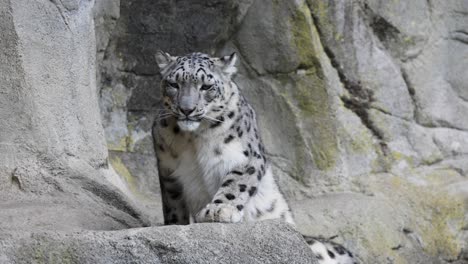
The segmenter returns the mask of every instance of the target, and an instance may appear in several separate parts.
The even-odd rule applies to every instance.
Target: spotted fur
[[[156,57],[162,77],[161,89],[163,94],[164,108],[153,130],[163,199],[165,224],[188,224],[192,222],[225,222],[230,223],[280,218],[294,226],[294,222],[289,207],[274,179],[257,126],[256,114],[231,78],[236,71],[235,64],[237,59],[235,54],[220,58],[214,58],[198,52],[177,58],[161,51]],[[325,248],[333,246],[318,241]],[[353,263],[351,262],[324,262],[319,263]]]

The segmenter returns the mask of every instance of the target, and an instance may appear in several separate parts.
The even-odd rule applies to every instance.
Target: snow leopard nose
[[[179,108],[179,109],[184,115],[188,117],[189,115],[195,111],[196,107],[191,108],[193,107],[186,108],[180,107]]]

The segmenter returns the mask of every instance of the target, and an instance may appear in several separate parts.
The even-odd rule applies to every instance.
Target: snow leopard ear
[[[237,55],[234,51],[231,55],[222,57],[220,58],[221,68],[223,72],[229,76],[229,77],[237,72],[236,64],[237,60]]]
[[[155,58],[157,63],[160,71],[162,72],[171,62],[175,61],[176,57],[174,57],[167,53],[160,50],[156,53]]]

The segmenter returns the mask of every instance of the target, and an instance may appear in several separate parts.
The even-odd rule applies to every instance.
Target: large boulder
[[[109,181],[120,182],[120,177],[108,166],[106,141],[99,113],[98,96],[96,88],[95,38],[92,12],[94,3],[90,1],[20,1],[0,1],[1,22],[0,55],[0,128],[0,151],[1,155],[0,170],[0,230],[28,230],[49,229],[72,230],[92,229],[107,230],[146,226],[150,223],[121,191]]]
[[[66,232],[8,232],[0,234],[0,263],[68,263],[72,264],[103,263],[119,264],[130,263],[206,264],[211,263],[285,263],[310,264],[317,263],[312,252],[301,236],[285,223],[268,221],[248,224],[201,224],[186,226],[173,226],[150,228],[140,228],[116,231],[96,231]]]

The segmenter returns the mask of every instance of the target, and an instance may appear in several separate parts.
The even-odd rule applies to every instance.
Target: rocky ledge
[[[300,234],[290,226],[280,221],[265,221],[264,222],[237,224],[197,224],[185,226],[171,226],[140,228],[112,231],[90,231],[68,232],[45,231],[39,232],[0,232],[0,263],[115,263],[191,263],[262,263],[316,263],[310,250]]]

